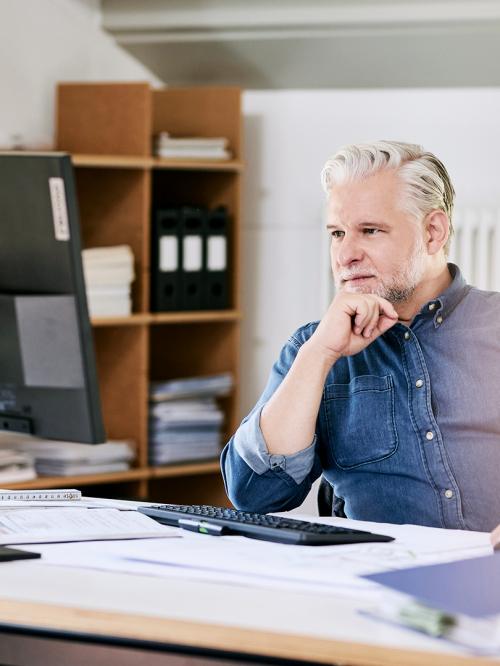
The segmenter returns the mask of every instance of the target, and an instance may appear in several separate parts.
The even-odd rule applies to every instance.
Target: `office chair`
[[[317,501],[319,516],[327,516],[346,517],[344,510],[344,500],[335,496],[333,487],[323,476],[321,479],[317,497]]]

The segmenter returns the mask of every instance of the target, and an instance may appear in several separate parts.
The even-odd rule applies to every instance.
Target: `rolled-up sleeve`
[[[295,334],[282,349],[278,360],[273,367],[266,387],[256,406],[242,422],[238,429],[226,446],[221,456],[221,467],[227,494],[235,506],[244,510],[264,512],[286,510],[299,506],[306,497],[313,482],[321,473],[321,466],[318,453],[318,438],[317,433],[309,446],[303,450],[288,456],[269,453],[260,425],[260,416],[263,408],[283,380],[295,359],[301,343]]]

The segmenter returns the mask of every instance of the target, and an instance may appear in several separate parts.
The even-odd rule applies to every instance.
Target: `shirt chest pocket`
[[[339,468],[348,469],[383,460],[396,452],[398,443],[394,411],[394,390],[391,376],[379,376],[366,375],[355,377],[349,384],[331,384],[326,386],[324,392],[324,407],[329,441],[333,458]]]

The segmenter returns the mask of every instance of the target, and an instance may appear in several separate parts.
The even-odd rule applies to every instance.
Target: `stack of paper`
[[[207,377],[198,377],[166,382],[154,382],[151,386],[151,396],[149,426],[150,431],[149,452],[151,465],[159,465],[182,461],[215,458],[220,454],[221,430],[224,418],[222,410],[218,407],[215,397],[227,395],[232,388],[232,378],[229,373]]]
[[[130,247],[125,245],[120,246],[91,248],[83,250],[82,255],[89,313],[92,317],[129,316],[132,310],[131,295],[131,284],[134,279],[134,258]]]
[[[160,382],[151,382],[150,387],[150,400],[153,402],[163,402],[171,400],[179,400],[180,398],[221,397],[227,396],[231,392],[233,385],[233,379],[231,373],[222,373],[215,375],[177,379]]]
[[[231,154],[227,147],[229,139],[221,137],[210,138],[198,137],[180,138],[172,137],[166,132],[161,132],[155,139],[154,151],[157,156],[162,158],[224,160],[231,159]]]
[[[12,483],[30,480],[36,478],[36,473],[34,465],[34,460],[32,456],[26,453],[19,452],[11,449],[0,450],[0,482]]]
[[[0,437],[0,447],[7,447],[28,454],[34,458],[36,473],[41,476],[68,476],[84,474],[95,474],[128,470],[135,455],[133,443],[125,441],[110,441],[104,444],[92,445],[69,442],[42,439],[20,435],[9,434]]]
[[[0,517],[0,541],[1,545],[25,544],[112,539],[122,539],[162,537],[176,537],[178,531],[157,523],[151,519],[135,511],[122,511],[110,508],[94,509],[72,507],[36,508],[29,506],[25,509],[2,510]]]

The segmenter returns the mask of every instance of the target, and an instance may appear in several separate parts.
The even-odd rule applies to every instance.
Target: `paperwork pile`
[[[120,539],[135,539],[177,536],[177,531],[172,528],[166,527],[135,511],[121,511],[117,509],[98,508],[94,509],[82,508],[35,508],[31,506],[24,509],[0,510],[0,544],[5,545],[97,540]]]
[[[135,456],[133,443],[125,441],[110,441],[104,444],[92,445],[69,442],[42,439],[20,435],[10,434],[0,436],[0,448],[8,447],[24,454],[28,454],[34,459],[36,472],[40,476],[70,476],[82,474],[95,474],[128,470]]]
[[[232,376],[226,373],[220,375],[190,378],[165,382],[155,382],[151,384],[149,428],[150,436],[149,448],[151,465],[160,465],[183,461],[217,458],[220,452],[221,433],[224,417],[222,410],[218,406],[215,398],[227,395],[232,387]]]
[[[155,137],[154,152],[157,156],[163,158],[217,160],[226,160],[231,158],[231,154],[227,147],[229,139],[221,137],[210,138],[198,137],[180,138],[172,137],[166,132],[162,132]]]
[[[11,449],[2,449],[0,452],[0,482],[11,483],[26,481],[36,478],[36,473],[34,465],[34,460],[32,456],[26,453],[19,452]]]
[[[83,268],[86,286],[88,309],[91,317],[126,316],[130,315],[132,310],[131,291],[131,284],[134,279],[134,258],[130,247],[125,245],[120,246],[91,248],[82,251]]]

